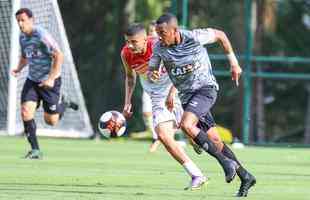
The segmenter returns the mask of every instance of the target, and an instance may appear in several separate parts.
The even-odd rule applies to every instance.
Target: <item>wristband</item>
[[[236,66],[238,63],[238,61],[234,53],[232,52],[228,54],[227,55],[227,56],[232,66],[233,65],[235,64]]]

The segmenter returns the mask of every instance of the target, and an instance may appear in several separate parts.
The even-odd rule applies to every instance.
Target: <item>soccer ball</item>
[[[126,120],[125,118],[120,112],[116,111],[108,111],[104,113],[103,113],[100,118],[98,124],[98,128],[100,132],[104,137],[109,138],[113,138],[122,136],[125,133],[126,129]]]

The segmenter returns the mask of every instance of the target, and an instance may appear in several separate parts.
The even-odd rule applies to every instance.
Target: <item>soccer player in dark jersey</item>
[[[217,131],[215,122],[211,113],[211,109],[216,100],[219,87],[213,74],[209,57],[206,49],[202,46],[209,43],[219,42],[223,48],[228,57],[231,67],[232,80],[238,85],[238,81],[242,71],[235,56],[230,42],[225,33],[219,30],[211,28],[201,29],[196,29],[192,31],[179,29],[177,20],[175,16],[169,13],[161,16],[156,22],[156,29],[161,41],[154,44],[153,55],[149,62],[149,67],[152,71],[149,76],[151,80],[155,81],[161,76],[157,69],[162,61],[172,82],[179,92],[179,96],[181,100],[184,111],[181,122],[181,127],[186,133],[190,137],[203,149],[218,160],[225,173],[226,182],[231,182],[237,173],[240,178],[241,184],[237,196],[247,196],[248,191],[256,182],[255,177],[248,172],[241,164],[229,147],[222,142]]]
[[[41,101],[43,102],[44,115],[44,119],[46,123],[53,126],[57,124],[65,109],[67,107],[77,110],[79,106],[72,102],[66,104],[60,96],[61,78],[61,67],[63,63],[63,54],[56,42],[46,30],[39,26],[34,26],[33,14],[31,10],[27,8],[21,8],[15,14],[21,33],[19,38],[21,49],[21,57],[16,68],[12,70],[12,75],[17,76],[25,66],[28,66],[29,72],[22,91],[21,98],[21,114],[24,125],[25,134],[31,146],[31,150],[26,154],[25,158],[34,159],[42,159],[42,153],[40,150],[36,134],[36,124],[34,117],[36,110],[39,106]]]

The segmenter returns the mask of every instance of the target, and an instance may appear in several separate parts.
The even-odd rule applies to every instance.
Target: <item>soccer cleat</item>
[[[75,104],[77,103],[71,101],[67,101],[64,95],[61,96],[61,101],[64,106],[64,112],[61,112],[59,118],[60,119],[62,119],[64,115],[65,110],[68,108],[72,109],[73,110],[77,111],[79,108],[78,104]]]
[[[43,157],[42,151],[41,153],[40,150],[32,150],[30,151],[26,154],[24,158],[27,159],[42,159]]]
[[[188,185],[185,189],[184,187],[184,190],[197,190],[201,189],[204,184],[208,181],[208,178],[204,176],[193,176],[191,181],[189,185],[189,187]]]
[[[69,104],[68,108],[72,108],[70,109],[77,111],[79,108],[78,104],[77,104],[74,102],[70,101]]]
[[[76,103],[71,101],[67,101],[64,95],[62,95],[61,100],[63,103],[65,107],[65,108],[69,108],[76,111],[79,109],[79,105]]]
[[[160,144],[160,141],[158,140],[154,140],[150,146],[149,150],[151,153],[155,152]]]
[[[246,197],[250,188],[256,184],[256,180],[254,176],[249,173],[247,173],[245,177],[242,180],[241,178],[241,183],[238,193],[237,192],[236,197]]]
[[[236,174],[236,169],[238,168],[238,164],[234,161],[230,159],[227,159],[223,161],[223,167],[225,175],[225,179],[227,183],[229,183],[235,178]]]

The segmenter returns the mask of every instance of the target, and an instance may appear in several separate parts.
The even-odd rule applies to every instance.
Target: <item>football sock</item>
[[[240,162],[238,160],[235,155],[229,147],[225,144],[224,145],[224,146],[222,150],[222,153],[227,157],[237,162],[237,164],[241,166]]]
[[[216,145],[208,138],[207,134],[202,131],[200,131],[196,137],[195,136],[194,141],[208,153],[215,158],[216,158],[221,165],[223,168],[224,166],[224,161],[228,159],[222,152],[217,150]]]
[[[22,122],[24,123],[24,125],[25,133],[27,137],[27,139],[31,146],[32,150],[39,150],[39,147],[36,134],[36,124],[34,120],[34,119],[31,120]]]
[[[66,107],[65,103],[62,101],[58,104],[57,105],[57,113],[59,113],[59,119],[61,119],[62,118],[65,111]]]
[[[192,177],[203,176],[203,174],[200,169],[196,166],[196,164],[190,161],[191,162],[187,162],[183,163],[183,166],[186,172]]]
[[[57,107],[57,111],[59,114],[63,114],[65,110],[66,107],[64,102],[62,102],[58,104]]]
[[[243,167],[231,149],[225,144],[224,145],[222,152],[225,156],[235,161],[236,161],[239,166],[239,167],[236,171],[238,175],[241,179],[248,173],[244,167],[243,169]]]

